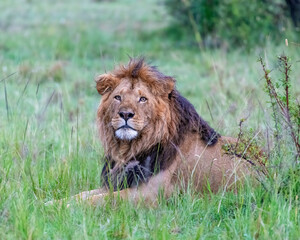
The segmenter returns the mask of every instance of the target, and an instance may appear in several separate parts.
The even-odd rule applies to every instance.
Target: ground
[[[128,56],[143,55],[163,72],[176,77],[178,90],[193,103],[201,116],[223,135],[237,136],[239,120],[247,117],[246,125],[264,137],[272,119],[264,89],[263,73],[257,60],[260,55],[266,58],[271,70],[276,64],[276,56],[284,52],[298,65],[300,47],[285,46],[284,37],[281,45],[269,43],[264,47],[248,52],[238,49],[228,52],[222,49],[201,51],[193,44],[172,31],[171,18],[167,13],[162,1],[149,0],[143,1],[122,0],[110,1],[75,1],[1,0],[0,5],[0,198],[0,239],[201,239],[296,239],[299,235],[299,201],[297,196],[289,195],[287,199],[276,192],[268,192],[260,185],[246,187],[237,195],[230,193],[198,196],[189,190],[185,193],[176,194],[168,201],[162,199],[157,208],[149,208],[143,205],[134,206],[126,201],[95,208],[85,205],[73,205],[69,208],[57,206],[44,206],[45,201],[69,196],[82,191],[96,188],[100,185],[101,159],[103,152],[99,141],[95,123],[96,110],[100,99],[93,80],[96,75],[108,71],[120,62],[128,62]],[[291,76],[300,76],[300,69],[296,64]]]

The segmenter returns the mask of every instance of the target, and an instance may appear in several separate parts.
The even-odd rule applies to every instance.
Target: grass
[[[84,190],[97,188],[100,184],[101,160],[103,153],[97,134],[95,116],[100,97],[97,93],[93,79],[95,75],[111,69],[116,63],[128,61],[128,56],[144,55],[165,73],[176,76],[178,89],[193,103],[200,114],[223,135],[236,136],[239,130],[238,123],[241,118],[247,118],[246,126],[260,132],[262,138],[272,127],[267,97],[262,89],[264,85],[263,74],[257,61],[259,54],[271,59],[283,51],[295,61],[291,76],[294,80],[295,92],[299,97],[299,47],[274,46],[271,42],[264,48],[245,53],[237,49],[227,53],[221,50],[208,50],[201,52],[194,46],[170,32],[170,18],[159,1],[132,1],[128,0],[104,1],[73,1],[1,0],[0,5],[0,196],[0,239],[202,239],[296,239],[300,236],[299,196],[292,191],[292,187],[297,181],[297,175],[288,182],[285,194],[278,191],[285,177],[273,171],[274,180],[270,181],[271,190],[267,191],[261,186],[249,186],[236,195],[232,193],[198,196],[189,191],[184,194],[176,194],[168,201],[162,199],[158,208],[150,209],[142,205],[136,207],[124,200],[115,205],[107,204],[96,209],[83,205],[73,205],[68,209],[57,206],[45,207],[43,202],[72,195]],[[284,156],[274,156],[287,164],[292,161],[291,153]],[[276,62],[269,59],[269,66],[276,68]],[[289,142],[285,152],[289,153]]]

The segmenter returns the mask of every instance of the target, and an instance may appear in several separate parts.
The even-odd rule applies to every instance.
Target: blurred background
[[[271,62],[276,60],[276,56],[280,53],[289,51],[285,44],[285,38],[290,42],[292,56],[299,53],[300,34],[299,29],[300,4],[298,0],[256,0],[252,1],[240,0],[147,0],[143,1],[121,0],[103,1],[97,0],[69,1],[1,0],[0,5],[0,75],[2,80],[14,72],[6,81],[6,100],[4,94],[4,80],[1,81],[1,117],[12,114],[16,101],[32,101],[31,88],[39,88],[35,97],[40,97],[39,104],[45,96],[45,104],[54,90],[54,99],[64,96],[74,97],[70,103],[65,103],[72,105],[79,100],[83,106],[87,100],[90,105],[95,107],[96,97],[93,80],[95,75],[111,69],[117,64],[128,61],[128,56],[138,56],[143,55],[151,62],[167,74],[175,76],[178,81],[178,88],[197,105],[198,111],[208,117],[206,99],[211,106],[214,116],[224,115],[217,110],[229,105],[233,113],[246,100],[246,96],[254,89],[263,87],[259,82],[261,75],[256,60],[261,55],[269,57]],[[39,109],[28,104],[25,108],[33,107],[28,113]],[[72,111],[70,106],[69,115],[72,116]]]
[[[185,29],[188,36],[193,35],[200,47],[224,47],[228,48],[233,47],[242,47],[249,50],[254,47],[262,46],[270,39],[275,42],[282,40],[282,37],[292,36],[292,32],[299,32],[298,26],[300,22],[300,2],[297,0],[258,0],[251,1],[241,0],[227,0],[223,1],[215,0],[165,0],[169,14],[175,19],[179,30]]]

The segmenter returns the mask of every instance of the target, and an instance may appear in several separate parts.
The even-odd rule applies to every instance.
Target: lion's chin
[[[122,128],[115,131],[115,133],[116,137],[122,140],[126,140],[129,141],[135,139],[137,137],[138,133],[136,130],[129,128]]]

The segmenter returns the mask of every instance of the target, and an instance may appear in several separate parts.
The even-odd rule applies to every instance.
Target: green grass
[[[114,205],[109,204],[95,209],[85,205],[72,205],[68,209],[56,206],[45,207],[43,202],[72,195],[84,190],[94,189],[100,185],[101,159],[103,154],[95,124],[95,116],[100,97],[97,93],[93,79],[95,75],[111,69],[119,62],[127,62],[129,56],[144,55],[163,72],[176,77],[178,90],[193,103],[200,114],[223,135],[237,136],[239,119],[248,117],[246,125],[265,136],[267,129],[272,128],[268,99],[263,90],[263,75],[257,60],[260,54],[268,57],[270,68],[276,67],[275,57],[283,51],[293,59],[294,65],[292,76],[294,80],[294,91],[299,97],[299,57],[300,47],[273,46],[270,42],[265,48],[246,53],[237,49],[228,53],[221,50],[208,50],[201,52],[194,46],[170,31],[170,18],[159,1],[133,1],[129,0],[103,1],[73,1],[1,0],[0,5],[0,181],[0,239],[150,239],[297,239],[300,234],[299,200],[292,188],[298,182],[297,175],[287,182],[285,194],[277,192],[285,176],[278,175],[268,182],[271,190],[267,191],[261,186],[249,186],[236,195],[232,193],[198,196],[189,191],[184,194],[176,194],[168,201],[162,200],[157,208],[148,208],[142,205],[136,206],[124,201]],[[278,160],[288,165],[294,158],[289,152],[289,143],[286,143],[286,155]],[[207,104],[211,108],[212,119]]]

